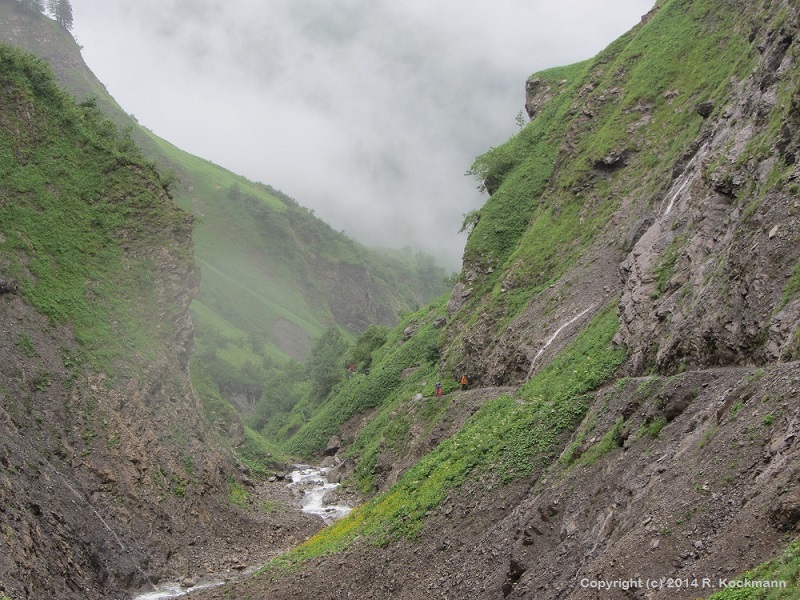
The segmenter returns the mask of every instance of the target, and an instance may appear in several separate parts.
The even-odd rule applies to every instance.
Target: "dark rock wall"
[[[761,364],[798,358],[797,331],[800,321],[800,298],[794,298],[784,305],[784,293],[800,257],[800,200],[797,195],[797,168],[776,178],[773,171],[779,158],[792,164],[799,147],[795,137],[774,139],[768,131],[775,119],[769,115],[779,109],[783,125],[793,130],[797,99],[780,100],[780,88],[797,77],[797,52],[794,41],[798,15],[796,7],[779,32],[769,29],[759,33],[758,46],[761,57],[752,76],[740,83],[734,95],[714,113],[687,164],[673,182],[650,227],[640,237],[620,267],[625,290],[620,304],[622,327],[618,340],[630,348],[632,359],[631,372],[638,373],[651,366],[673,372],[679,368],[741,364]],[[754,155],[751,142],[765,138],[769,151]],[[658,268],[666,271],[659,282]],[[674,266],[666,270],[666,260]]]
[[[120,256],[120,264],[108,271],[121,277],[136,268],[147,275],[130,296],[117,297],[133,284],[107,285],[101,298],[91,280],[84,285],[87,305],[98,309],[94,316],[119,338],[117,347],[110,349],[79,343],[69,325],[44,316],[34,306],[31,289],[43,284],[26,268],[34,258],[57,265],[69,255],[63,248],[82,252],[80,236],[63,235],[57,247],[29,242],[23,251],[5,243],[0,258],[0,415],[0,593],[15,599],[107,598],[167,574],[186,575],[191,567],[188,543],[197,536],[214,532],[222,520],[211,517],[217,498],[227,493],[227,480],[235,477],[230,460],[210,436],[188,377],[188,357],[192,343],[192,325],[187,310],[200,282],[192,257],[191,217],[173,205],[154,171],[134,161],[121,161],[108,173],[97,151],[94,161],[69,156],[72,168],[86,178],[104,182],[91,192],[68,197],[73,206],[84,203],[119,217],[103,238],[110,255]],[[16,79],[3,73],[7,101],[0,119],[1,135],[20,144],[9,151],[30,157],[39,132],[81,131],[75,107],[58,95],[38,97],[36,87],[24,88],[23,76],[15,70]],[[7,159],[2,177],[4,196],[0,201],[4,237],[41,229],[8,219],[11,202],[44,207],[35,190],[15,198],[14,176],[26,181],[49,172],[33,160],[24,164]],[[58,284],[47,288],[48,301],[69,304],[70,297],[60,297]],[[135,335],[149,336],[148,342],[133,343]],[[146,305],[147,315],[132,308]],[[76,147],[86,141],[76,136]]]
[[[80,353],[68,327],[53,325],[16,294],[0,295],[0,440],[0,590],[13,598],[107,598],[119,590],[140,587],[167,574],[186,575],[190,567],[186,544],[197,535],[214,530],[209,499],[223,491],[230,458],[223,455],[207,431],[198,402],[188,381],[187,356],[193,329],[186,310],[198,281],[190,253],[189,220],[166,247],[139,246],[134,252],[152,253],[159,260],[157,320],[164,339],[158,356],[120,358],[113,376],[73,362]]]

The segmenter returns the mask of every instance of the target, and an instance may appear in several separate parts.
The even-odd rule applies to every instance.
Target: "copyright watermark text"
[[[584,578],[579,581],[580,588],[588,589],[595,589],[600,591],[621,590],[625,591],[634,589],[657,590],[702,589],[706,590],[721,589],[742,589],[747,588],[770,589],[783,589],[788,587],[787,581],[779,580],[732,579],[720,578],[641,578],[619,579],[594,579]]]

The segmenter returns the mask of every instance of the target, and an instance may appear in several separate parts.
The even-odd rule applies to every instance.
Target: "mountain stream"
[[[348,515],[352,508],[343,504],[328,504],[325,496],[338,487],[339,483],[328,483],[326,476],[330,469],[303,465],[296,465],[295,470],[288,475],[292,482],[288,487],[303,490],[302,511],[311,514],[319,516],[329,525],[334,521]]]
[[[338,487],[339,483],[329,483],[326,478],[329,468],[304,465],[295,465],[293,470],[287,478],[290,482],[288,487],[302,494],[302,504],[301,511],[318,516],[328,525],[334,521],[347,515],[353,508],[343,504],[328,504],[330,493]],[[224,585],[225,581],[213,576],[190,588],[176,582],[166,582],[156,585],[153,590],[136,596],[132,600],[162,600],[179,597],[198,590]],[[243,575],[251,574],[262,567],[258,566],[244,570]]]

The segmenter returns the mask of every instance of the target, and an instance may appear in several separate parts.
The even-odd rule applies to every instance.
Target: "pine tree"
[[[67,30],[71,30],[73,26],[73,17],[72,8],[69,0],[47,0],[47,5],[49,11],[56,21],[58,23]]]

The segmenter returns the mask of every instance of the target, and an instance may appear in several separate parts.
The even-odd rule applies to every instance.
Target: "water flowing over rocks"
[[[339,496],[334,492],[341,484],[329,481],[327,476],[330,471],[328,467],[314,467],[306,465],[296,465],[295,470],[290,473],[291,482],[289,486],[293,491],[300,494],[303,512],[318,516],[327,524],[345,516],[351,511],[352,507],[345,504],[339,504]]]
[[[168,583],[157,586],[157,591],[149,592],[137,596],[132,600],[164,600],[181,596],[188,594],[194,591],[198,591],[209,588],[224,585],[224,582],[215,582],[196,584],[189,582],[184,582],[183,584],[177,583]]]
[[[242,521],[230,527],[225,538],[229,542],[225,545],[212,545],[204,549],[199,542],[191,544],[203,557],[198,562],[198,567],[179,578],[168,578],[156,584],[150,584],[133,596],[134,600],[152,600],[173,598],[190,594],[193,598],[199,591],[220,587],[253,574],[281,552],[305,540],[329,523],[347,514],[352,508],[336,497],[323,497],[334,492],[338,484],[328,483],[325,478],[326,468],[296,465],[292,472],[278,479],[272,477],[265,481],[255,482],[248,498],[247,512],[241,513]],[[356,501],[354,496],[347,501]]]

